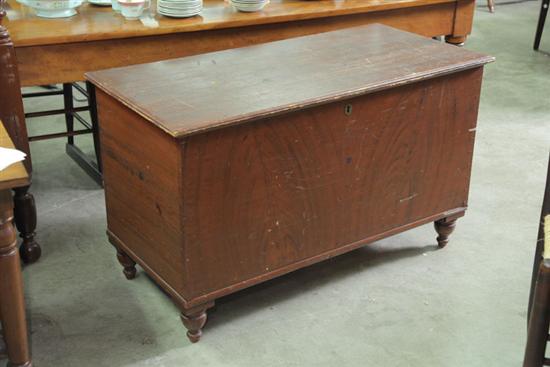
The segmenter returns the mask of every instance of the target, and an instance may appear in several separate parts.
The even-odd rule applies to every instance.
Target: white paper
[[[23,161],[25,159],[26,155],[26,154],[18,150],[5,148],[0,147],[0,171],[17,162]]]

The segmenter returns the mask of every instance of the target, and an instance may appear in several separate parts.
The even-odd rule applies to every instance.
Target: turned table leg
[[[15,205],[15,222],[18,230],[23,241],[20,248],[20,256],[25,263],[32,263],[38,260],[41,255],[41,249],[39,245],[35,240],[35,232],[37,220],[36,217],[36,208],[34,198],[32,194],[28,192],[30,186],[28,186],[15,189],[14,203]]]
[[[467,37],[472,31],[472,26],[473,18],[475,10],[476,2],[472,0],[465,0],[456,2],[456,6],[455,11],[452,29],[452,33],[446,35],[445,40],[447,43],[459,46],[463,46],[465,42]]]
[[[117,249],[117,258],[119,262],[123,267],[123,272],[127,279],[130,280],[135,278],[136,274],[136,267],[135,269],[136,264],[126,253],[118,248]]]
[[[445,247],[448,244],[449,240],[448,238],[454,230],[456,226],[456,219],[443,218],[443,219],[434,222],[435,229],[438,234],[437,240],[438,242],[438,246],[441,248]]]
[[[209,303],[194,307],[190,309],[184,309],[181,313],[180,317],[184,325],[187,329],[187,336],[192,343],[195,343],[199,341],[202,335],[202,329],[206,323],[207,319],[207,309],[214,306],[214,301]]]
[[[15,367],[28,367],[32,366],[29,353],[24,301],[20,260],[16,245],[16,233],[13,224],[13,205],[12,195],[9,190],[0,191],[0,313],[2,316],[2,324],[7,350],[8,357],[9,361],[8,366]]]

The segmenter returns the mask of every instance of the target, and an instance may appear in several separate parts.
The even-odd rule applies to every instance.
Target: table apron
[[[465,36],[470,32],[471,24],[455,25],[455,11],[459,11],[458,3],[446,3],[384,11],[282,23],[232,28],[141,37],[49,45],[15,47],[22,86],[30,86],[71,82],[83,80],[85,72],[135,64],[146,63],[274,41],[335,30],[372,23],[380,23],[429,37],[445,35],[455,35],[458,28]]]

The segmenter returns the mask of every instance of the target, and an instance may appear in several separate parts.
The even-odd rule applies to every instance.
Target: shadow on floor
[[[378,266],[402,260],[411,257],[421,256],[427,252],[435,251],[440,248],[436,245],[429,245],[418,247],[396,247],[386,240],[384,246],[370,244],[358,249],[292,272],[223,297],[216,300],[216,305],[208,312],[208,329],[211,330],[227,322],[233,322],[237,319],[263,309],[283,302],[294,297],[302,295],[307,292],[312,293],[318,288],[326,284],[335,283],[344,278],[355,275],[363,271],[371,270]],[[223,317],[218,317],[216,310],[224,308]],[[159,290],[167,295],[161,287],[157,286]],[[149,281],[156,286],[153,280],[148,277]]]

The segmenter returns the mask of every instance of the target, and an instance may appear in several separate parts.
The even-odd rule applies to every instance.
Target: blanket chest
[[[380,25],[372,25],[178,59],[88,73],[87,78],[96,86],[109,236],[128,279],[135,277],[137,262],[173,299],[180,308],[190,341],[199,341],[207,312],[217,298],[420,225],[434,221],[440,247],[445,245],[456,221],[466,210],[483,65],[492,61],[490,57]]]

